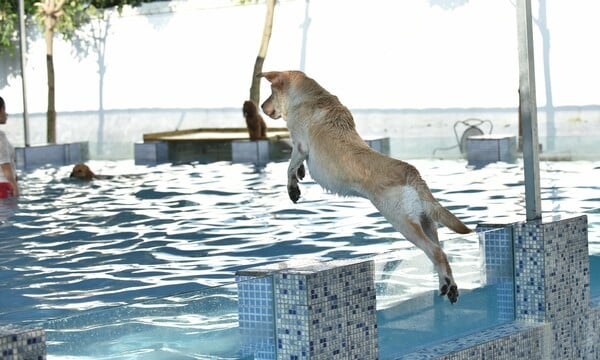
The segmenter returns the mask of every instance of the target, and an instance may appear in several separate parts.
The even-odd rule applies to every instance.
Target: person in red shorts
[[[8,140],[4,132],[0,130],[0,198],[17,197],[19,194],[14,160],[15,158],[15,153],[14,148]],[[6,105],[3,98],[0,96],[0,125],[5,125],[8,117],[6,111]]]

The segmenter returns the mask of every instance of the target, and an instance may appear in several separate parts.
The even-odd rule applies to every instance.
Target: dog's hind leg
[[[423,251],[428,257],[434,265],[438,273],[439,281],[439,286],[440,296],[447,295],[451,303],[456,303],[458,296],[458,289],[453,277],[452,271],[446,256],[438,242],[432,241],[426,234],[420,223],[408,219],[402,221],[402,224],[396,228],[410,241]]]
[[[430,218],[424,214],[422,214],[420,218],[420,224],[426,236],[432,241],[439,244],[439,239],[437,231],[437,223]]]
[[[373,202],[384,217],[408,240],[424,252],[434,265],[439,277],[439,289],[441,297],[446,295],[451,303],[455,303],[459,295],[458,289],[453,277],[452,271],[446,256],[441,247],[437,235],[436,223],[430,220],[415,219],[409,215],[400,212],[400,208],[391,204],[384,204]]]
[[[452,275],[452,271],[445,254],[441,248],[437,230],[437,224],[435,221],[423,214],[420,219],[420,224],[425,234],[429,240],[438,246],[443,256],[443,261],[447,269],[446,274],[439,273],[440,291],[440,295],[445,295],[446,293],[453,304],[452,298],[458,298],[458,290]]]

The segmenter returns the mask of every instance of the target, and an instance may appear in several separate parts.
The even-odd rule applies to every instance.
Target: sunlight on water
[[[100,326],[65,319],[66,332],[102,334],[106,331],[127,334],[120,341],[98,351],[120,354],[127,358],[162,358],[188,358],[199,349],[224,349],[221,354],[231,354],[237,343],[235,291],[226,288],[210,288],[232,283],[235,272],[244,268],[291,259],[300,260],[333,259],[382,254],[378,267],[378,310],[437,289],[437,278],[424,254],[416,250],[393,229],[365,199],[341,198],[327,193],[308,178],[301,183],[302,199],[295,205],[288,198],[285,184],[287,163],[271,163],[264,167],[230,163],[163,165],[153,167],[135,166],[130,161],[116,162],[90,161],[90,165],[97,173],[116,176],[112,179],[85,183],[67,178],[71,167],[45,168],[20,174],[22,196],[17,203],[4,200],[0,205],[0,280],[3,295],[0,299],[0,323],[33,323],[93,310],[98,312]],[[498,163],[476,170],[466,168],[464,161],[438,160],[416,160],[410,162],[418,168],[438,200],[473,228],[481,222],[505,223],[524,220],[523,165]],[[600,162],[549,162],[541,164],[542,205],[545,214],[588,215],[591,254],[600,254]],[[457,282],[463,290],[476,289],[481,283],[479,246],[475,238],[443,243],[454,270]],[[118,305],[147,302],[122,309],[124,321],[107,325],[100,310]],[[440,228],[441,240],[457,238],[449,229]],[[143,340],[128,332],[133,328],[144,332]],[[193,299],[195,292],[203,289],[205,298]],[[385,253],[392,249],[396,258],[387,259]],[[175,342],[160,342],[166,335]],[[146,344],[148,338],[156,339],[156,343]],[[125,356],[134,347],[138,353]]]

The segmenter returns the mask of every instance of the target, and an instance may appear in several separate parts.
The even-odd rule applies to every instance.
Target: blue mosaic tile
[[[531,321],[550,321],[581,312],[589,306],[589,261],[587,257],[587,218],[583,216],[553,222],[535,221],[516,224],[513,228],[515,243],[515,280],[516,312],[519,319]]]
[[[547,355],[543,347],[542,339],[547,331],[548,324],[510,323],[453,340],[446,343],[422,349],[413,353],[398,357],[394,360],[438,359],[451,360],[508,359],[512,360],[516,359],[541,360],[546,359]]]
[[[505,304],[508,317],[513,302],[518,321],[404,355],[397,359],[451,359],[455,360],[492,359],[600,359],[600,299],[589,299],[589,262],[587,244],[587,218],[582,216],[569,219],[555,219],[513,224],[505,229],[478,227],[485,267],[484,279],[486,284],[493,284],[498,288],[497,301]],[[366,276],[362,274],[373,270],[351,262],[338,265],[323,263],[297,269],[282,269],[280,264],[276,273],[263,269],[256,274],[273,273],[274,313],[283,315],[274,332],[278,359],[377,359],[377,323],[368,316],[375,316],[375,294],[371,275]],[[510,271],[505,269],[512,259],[513,285]]]
[[[12,325],[4,325],[0,327],[0,359],[13,360],[46,360],[46,338],[44,329],[40,328],[30,328]]]
[[[476,227],[479,234],[480,245],[482,249],[483,261],[485,272],[485,277],[484,282],[488,285],[496,285],[499,319],[506,320],[514,320],[515,313],[515,309],[513,264],[514,260],[513,251],[513,234],[510,226],[505,226],[501,228],[494,226],[483,226]]]
[[[565,359],[600,359],[600,299],[590,299],[589,261],[587,237],[587,216],[564,219],[556,217],[523,223],[512,223],[514,248],[515,299],[517,319],[535,324],[544,324],[546,330],[539,334],[531,334],[531,342],[536,341],[538,345],[531,343],[529,349],[537,347],[545,354],[540,358]],[[484,358],[505,359],[524,359],[535,358],[535,352],[527,351],[514,352],[511,347],[505,348],[507,343],[505,338],[498,338],[486,347],[475,349],[471,348],[449,354],[443,357],[449,359],[467,359]],[[516,337],[523,337],[527,333],[519,333]]]
[[[278,315],[276,319],[278,358],[283,359],[335,359],[376,358],[377,350],[376,307],[374,279],[374,266],[372,262],[331,261],[326,263],[327,267],[317,266],[275,274],[274,279],[276,297],[275,306]]]
[[[254,276],[244,275],[240,275],[236,276],[236,280],[238,289],[238,310],[239,326],[241,338],[241,351],[243,356],[252,356],[257,360],[275,360],[275,330],[273,325],[274,321],[273,293],[272,278],[263,274],[256,274],[255,272]],[[256,275],[261,275],[261,277],[256,277]]]
[[[243,332],[245,348],[244,355],[253,355],[257,359],[257,351],[264,349],[263,345],[273,347],[270,356],[275,359],[341,359],[376,359],[378,353],[377,342],[376,301],[374,281],[374,262],[362,260],[336,260],[308,264],[280,264],[237,272],[240,303],[240,329],[244,328],[249,332]],[[262,292],[258,290],[253,277],[266,275],[270,281],[271,287]],[[266,313],[273,314],[272,323],[257,321],[255,312],[263,313],[262,306],[267,307]],[[272,330],[258,336],[253,327],[257,322],[266,329]],[[266,301],[270,296],[271,302]]]

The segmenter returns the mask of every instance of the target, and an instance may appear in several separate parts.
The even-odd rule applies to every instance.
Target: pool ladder
[[[450,147],[438,148],[434,149],[432,156],[435,156],[437,151],[444,151],[453,149],[459,147],[462,157],[466,156],[466,147],[467,139],[471,136],[483,135],[485,134],[481,127],[483,125],[487,126],[488,130],[487,134],[491,134],[493,129],[493,125],[490,120],[486,120],[474,118],[467,118],[469,119],[462,120],[455,122],[454,127],[454,131],[457,143],[456,145]],[[459,125],[465,129],[459,139],[458,130]]]

